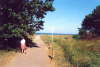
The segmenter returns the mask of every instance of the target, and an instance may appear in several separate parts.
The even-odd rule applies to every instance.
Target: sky
[[[100,0],[54,0],[54,3],[53,4],[56,10],[53,12],[48,12],[46,16],[45,17],[44,22],[45,20],[44,26],[44,30],[39,31],[40,34],[40,32],[43,33],[53,33],[51,32],[56,33],[73,34],[77,34],[78,32],[78,28],[80,28],[83,20],[85,17],[87,15],[93,11],[96,7],[96,6],[100,5]]]

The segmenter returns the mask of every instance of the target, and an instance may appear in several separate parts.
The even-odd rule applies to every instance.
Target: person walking
[[[22,38],[20,42],[21,46],[20,44],[21,50],[22,51],[20,52],[25,53],[25,51],[27,47],[26,46],[26,42],[24,38],[23,39]]]

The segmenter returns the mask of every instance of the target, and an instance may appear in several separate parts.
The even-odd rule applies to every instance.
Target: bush
[[[81,37],[78,35],[73,35],[72,38],[79,39]]]

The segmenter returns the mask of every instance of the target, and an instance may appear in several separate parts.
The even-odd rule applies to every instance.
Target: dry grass
[[[58,35],[55,35],[54,38],[54,42],[52,42],[52,38],[51,37],[53,36],[49,35],[42,35],[41,37],[45,43],[46,43],[48,48],[49,48],[49,55],[51,55],[52,57],[52,48],[50,48],[51,46],[49,45],[53,45],[53,57],[54,56],[53,60],[55,61],[56,65],[56,67],[65,67],[72,66],[68,63],[70,62],[66,62],[66,58],[65,60],[63,49],[60,47],[62,46],[60,46],[56,43],[55,43],[57,38],[63,38],[63,34],[62,36]]]
[[[54,37],[53,44],[51,38],[51,36],[49,35],[44,35],[42,36],[41,36],[45,43],[50,44],[51,44],[52,43],[54,49],[55,56],[54,58],[57,62],[58,67],[100,67],[100,40],[82,40],[74,39],[73,40],[72,35],[55,35]]]
[[[13,51],[0,50],[0,67],[4,67],[6,63],[7,64],[9,62],[11,61],[9,60],[12,60],[16,53]]]

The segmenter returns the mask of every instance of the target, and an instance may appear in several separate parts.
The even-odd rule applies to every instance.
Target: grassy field
[[[12,58],[13,60],[14,55],[15,57],[15,52],[13,51],[1,50],[0,51],[0,67],[4,67],[4,65],[8,63]]]
[[[52,45],[53,46],[54,58],[55,62],[56,60],[57,67],[100,67],[100,40],[82,40],[74,39],[73,40],[72,35],[54,35],[53,42],[52,41],[52,36],[48,35],[41,35],[41,37],[43,40],[47,45],[49,48],[49,45]]]

